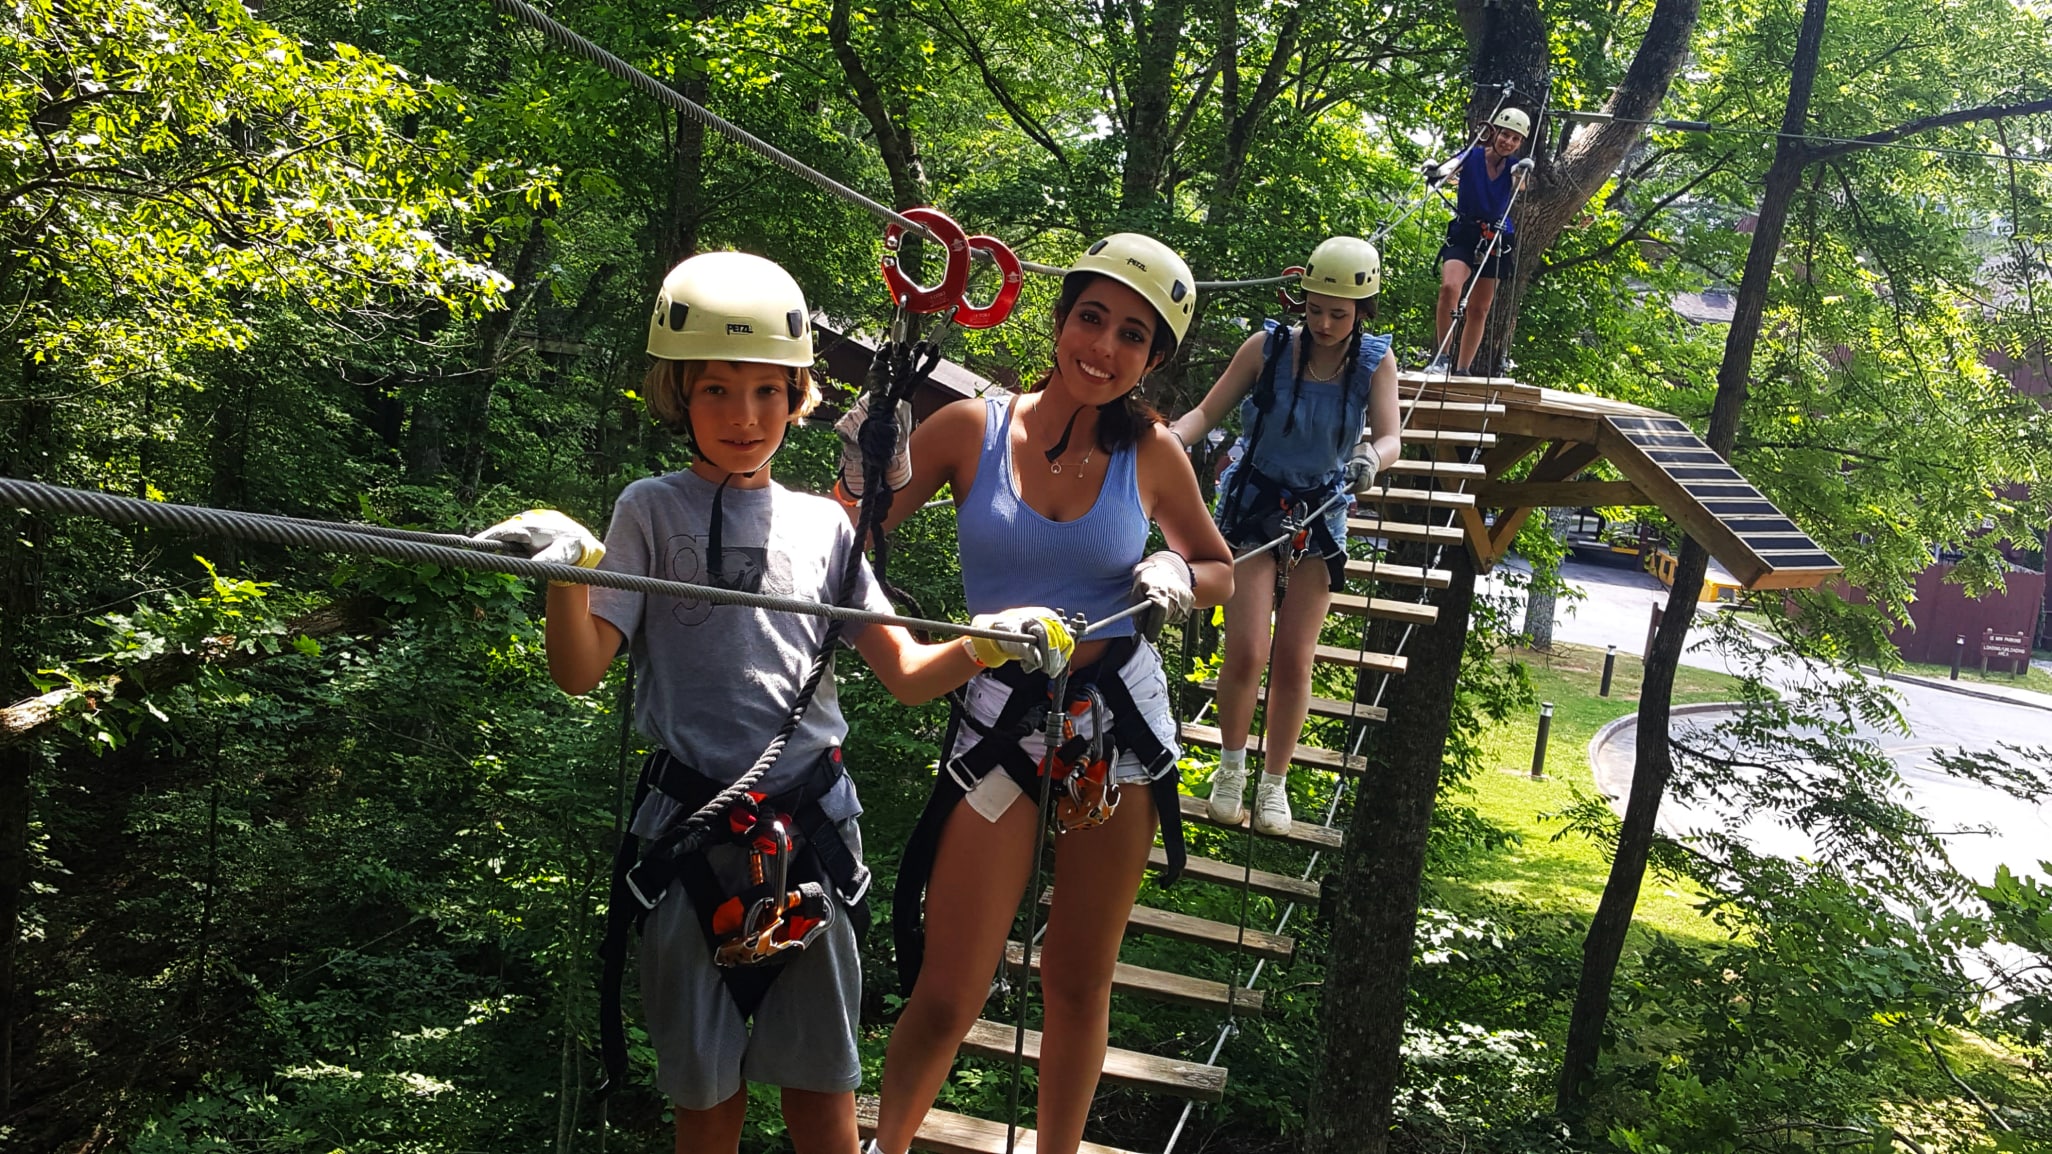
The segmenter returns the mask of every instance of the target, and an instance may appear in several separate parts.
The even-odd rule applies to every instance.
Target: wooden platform
[[[931,1154],[1006,1154],[1007,1127],[1003,1124],[935,1109],[928,1113],[914,1139],[912,1149]],[[865,1141],[875,1135],[878,1103],[875,1097],[862,1096],[857,1098],[857,1121],[860,1135]],[[1078,1149],[1078,1154],[1135,1154],[1130,1151],[1085,1141]],[[1026,1154],[1036,1149],[1034,1130],[1021,1129],[1016,1154]]]
[[[1240,986],[1235,995],[1225,983],[1121,963],[1115,964],[1112,987],[1114,993],[1211,1009],[1224,1012],[1228,1009],[1229,997],[1233,1013],[1259,1017],[1264,1012],[1265,996],[1262,991]],[[1005,964],[1016,971],[1022,955],[1022,948],[1018,942],[1007,942]],[[1040,973],[1041,951],[1035,950],[1033,972]]]
[[[1338,851],[1342,847],[1343,833],[1338,829],[1300,820],[1294,820],[1289,833],[1276,837],[1256,832],[1256,837],[1272,837],[1277,840],[1311,849],[1331,852]],[[1181,810],[1184,821],[1244,832],[1248,828],[1250,816],[1244,814],[1238,822],[1229,823],[1217,821],[1211,817],[1207,801],[1203,798],[1187,795],[1180,795]]]
[[[1360,757],[1342,758],[1340,753],[1299,743],[1291,759],[1291,766],[1335,773],[1354,774],[1365,773],[1368,767],[1366,760]],[[1181,742],[1215,749],[1222,747],[1222,734],[1215,728],[1195,723],[1185,723],[1178,728]],[[1258,755],[1263,751],[1264,743],[1259,733],[1250,736],[1248,749]]]
[[[1495,433],[1458,430],[1424,429],[1406,427],[1399,436],[1403,444],[1454,447],[1491,447],[1497,443],[1498,437]]]
[[[1202,1101],[1218,1101],[1223,1097],[1228,1073],[1224,1068],[1114,1048],[1107,1049],[1100,1076],[1103,1083]],[[988,1020],[978,1020],[960,1046],[962,1053],[1008,1061],[1013,1057],[1017,1040],[1015,1026]],[[1025,1032],[1023,1062],[1036,1069],[1040,1063],[1041,1033],[1030,1029]]]

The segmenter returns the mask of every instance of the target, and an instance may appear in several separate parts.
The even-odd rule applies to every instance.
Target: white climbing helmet
[[[1359,300],[1375,296],[1379,292],[1381,279],[1380,257],[1376,246],[1365,239],[1349,236],[1334,236],[1320,243],[1307,258],[1300,280],[1301,290],[1344,299]]]
[[[697,254],[675,266],[664,279],[650,320],[648,354],[666,360],[714,360],[760,362],[800,368],[810,367],[814,360],[813,336],[805,296],[794,278],[778,264],[753,254],[727,251]]]
[[[1155,309],[1180,345],[1193,319],[1196,295],[1195,280],[1186,262],[1168,246],[1153,238],[1138,233],[1118,233],[1094,243],[1070,268],[1064,278],[1065,289],[1073,278],[1087,274],[1103,275],[1139,292]]]
[[[1491,121],[1492,126],[1514,132],[1522,137],[1530,135],[1531,117],[1524,111],[1514,107],[1505,107]]]

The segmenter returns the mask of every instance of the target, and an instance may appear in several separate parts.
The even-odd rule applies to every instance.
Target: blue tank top
[[[1456,213],[1463,219],[1482,221],[1493,224],[1502,219],[1504,233],[1515,233],[1515,226],[1505,215],[1511,199],[1514,161],[1507,161],[1496,178],[1489,177],[1487,166],[1488,148],[1479,145],[1470,149],[1462,165],[1456,195]]]
[[[957,532],[965,597],[971,613],[988,613],[1021,606],[1048,606],[1098,621],[1131,606],[1132,570],[1144,555],[1150,528],[1137,491],[1136,448],[1130,445],[1111,454],[1097,500],[1083,516],[1067,523],[1050,520],[1026,505],[1015,487],[1009,427],[1015,398],[986,398],[985,430],[975,481],[957,512]],[[1134,622],[1129,618],[1093,635],[1093,639],[1132,635]]]
[[[1264,475],[1292,489],[1303,491],[1337,482],[1344,459],[1364,430],[1374,372],[1392,344],[1390,335],[1361,334],[1355,374],[1347,382],[1300,380],[1295,376],[1305,334],[1296,328],[1275,373],[1271,412],[1259,420],[1260,388],[1251,389],[1241,404],[1242,446],[1259,422],[1261,430],[1250,464]],[[1243,457],[1234,468],[1249,463]]]

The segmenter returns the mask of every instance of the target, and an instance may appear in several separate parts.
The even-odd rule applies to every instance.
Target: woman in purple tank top
[[[1134,391],[1144,377],[1172,355],[1194,316],[1195,283],[1186,263],[1158,240],[1121,233],[1097,243],[1069,269],[1055,313],[1054,365],[1033,390],[1005,401],[965,400],[942,408],[914,432],[889,521],[892,525],[946,485],[957,503],[962,570],[972,614],[1021,604],[1048,605],[1095,620],[1141,600],[1151,603],[1139,624],[1076,640],[1067,708],[1080,747],[1095,746],[1098,776],[1079,771],[1058,791],[1054,899],[1041,952],[1044,1005],[1037,1148],[1043,1154],[1070,1154],[1078,1148],[1105,1056],[1112,972],[1158,821],[1176,869],[1181,856],[1174,725],[1161,663],[1147,635],[1189,608],[1222,604],[1232,593],[1232,561],[1179,444]],[[1039,847],[1036,791],[1049,682],[1014,665],[987,670],[956,700],[933,797],[905,854],[895,904],[899,970],[910,997],[889,1044],[874,1151],[905,1154],[984,1005]],[[1146,556],[1148,523],[1159,526],[1168,549]],[[921,915],[940,929],[928,939]]]

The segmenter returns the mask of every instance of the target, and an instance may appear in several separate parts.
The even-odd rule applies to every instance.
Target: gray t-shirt
[[[640,731],[708,778],[731,783],[752,765],[785,719],[829,625],[820,617],[595,587],[590,594],[592,612],[622,630],[636,669],[635,720]],[[601,569],[824,602],[835,601],[854,531],[841,508],[832,500],[793,492],[774,483],[758,489],[727,488],[722,498],[721,574],[708,573],[709,529],[716,483],[685,470],[632,483],[615,505]],[[830,667],[802,721],[759,788],[772,795],[796,784],[826,750],[839,744],[847,732]],[[864,559],[849,605],[885,612],[892,610]],[[675,804],[654,793],[633,822],[637,835],[650,836],[668,822]],[[861,812],[851,781],[845,778],[821,803],[829,818],[845,821]],[[850,624],[842,636],[851,639],[863,626]]]

